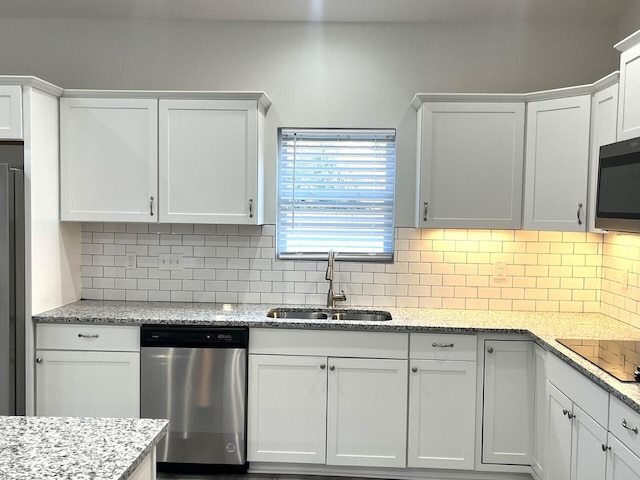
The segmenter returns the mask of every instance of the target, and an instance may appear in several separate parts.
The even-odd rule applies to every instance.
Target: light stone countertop
[[[640,330],[601,314],[585,313],[519,312],[407,308],[389,308],[394,320],[383,322],[361,321],[273,319],[265,317],[268,310],[282,305],[149,302],[127,302],[82,300],[33,316],[34,322],[69,323],[121,324],[135,325],[152,324],[226,326],[241,326],[267,328],[285,328],[381,331],[402,332],[481,333],[520,334],[529,335],[540,345],[569,364],[578,371],[640,413],[640,384],[621,382],[557,342],[556,338],[572,338],[640,341]],[[319,305],[316,310],[328,310]]]
[[[14,417],[0,416],[0,479],[7,480],[118,480],[128,478],[168,430],[168,420],[46,417]]]

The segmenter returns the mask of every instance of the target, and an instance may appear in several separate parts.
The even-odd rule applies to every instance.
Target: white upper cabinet
[[[85,221],[157,222],[157,101],[149,99],[73,98],[62,98],[60,102],[61,132],[61,220]]]
[[[270,102],[263,92],[210,92],[187,94],[172,92],[135,92],[142,98],[114,98],[116,94],[129,97],[133,92],[65,91],[67,97],[61,98],[61,219],[70,221],[257,224],[262,222],[263,211],[262,190],[263,177],[262,140],[263,119]]]
[[[18,140],[23,138],[22,121],[22,88],[19,86],[4,86],[0,85],[0,139],[5,140]]]
[[[531,230],[586,231],[586,223],[591,95],[578,96],[530,102],[527,107],[525,198],[523,228]]]
[[[524,122],[524,102],[509,103],[460,101],[456,102],[424,102],[418,108],[418,183],[417,190],[418,202],[416,226],[424,228],[520,228],[521,216]]]
[[[595,219],[597,196],[597,185],[600,147],[612,143],[616,142],[616,133],[618,102],[618,82],[600,90],[594,94],[592,101],[591,128],[591,147],[589,167],[589,196],[587,212],[588,216],[587,231],[602,231],[595,228]],[[612,78],[617,78],[617,74],[613,74]]]
[[[614,47],[622,52],[620,60],[620,82],[619,97],[617,139],[619,141],[637,137],[640,137],[640,30],[621,42]]]
[[[256,224],[262,222],[262,191],[259,180],[262,175],[262,159],[260,154],[258,132],[261,121],[256,101],[192,100],[159,100],[159,166],[160,222]]]

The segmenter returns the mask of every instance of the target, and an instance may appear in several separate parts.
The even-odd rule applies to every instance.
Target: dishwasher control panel
[[[173,347],[204,348],[246,348],[248,341],[248,330],[245,328],[232,328],[180,326],[172,326],[168,327],[143,325],[141,332],[141,347],[165,347],[169,346]]]

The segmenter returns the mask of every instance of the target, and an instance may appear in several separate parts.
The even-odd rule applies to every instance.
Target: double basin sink
[[[361,321],[372,321],[377,322],[384,321],[388,321],[392,319],[391,313],[384,311],[342,310],[328,310],[317,308],[274,308],[267,313],[267,317],[272,318],[295,319],[330,320]]]

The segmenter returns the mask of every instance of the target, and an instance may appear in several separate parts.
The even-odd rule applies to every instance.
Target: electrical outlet
[[[126,255],[126,269],[135,269],[137,266],[137,257],[135,253],[129,253],[127,254]]]
[[[171,257],[170,264],[171,262],[171,270],[182,270],[183,268],[183,254],[173,254],[169,257]]]
[[[506,272],[506,261],[495,261],[493,265],[493,279],[496,280],[505,280],[507,275]]]
[[[621,287],[622,289],[626,289],[628,288],[629,272],[626,268],[621,271],[620,280]]]

